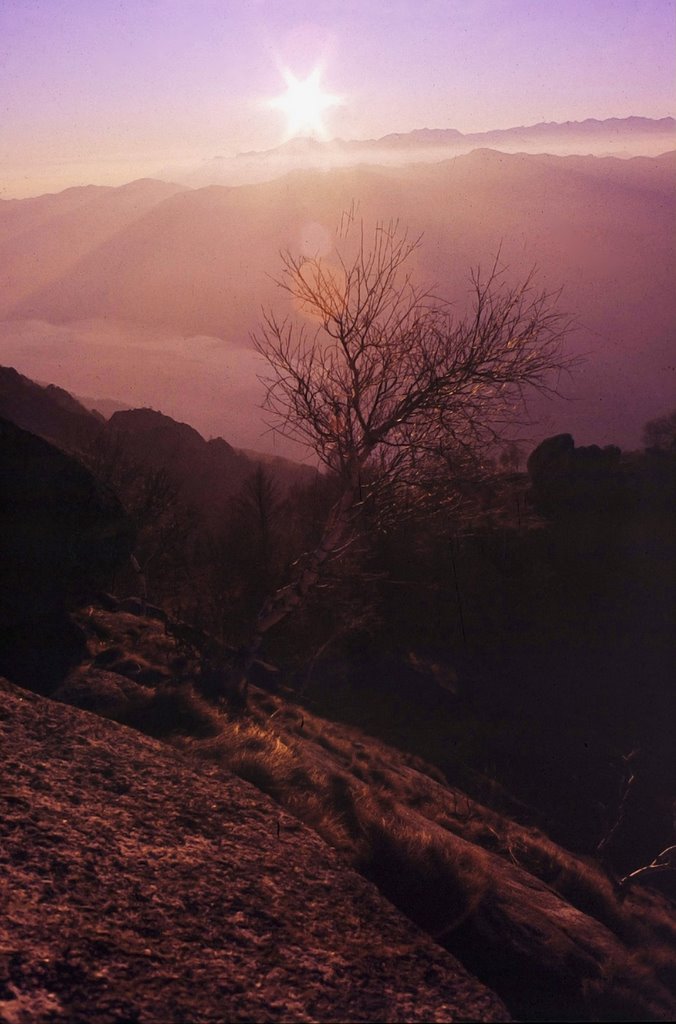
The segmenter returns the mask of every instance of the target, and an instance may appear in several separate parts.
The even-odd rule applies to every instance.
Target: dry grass
[[[572,1019],[665,1018],[673,979],[675,926],[663,899],[637,890],[623,897],[597,865],[563,850],[535,828],[522,827],[445,784],[437,772],[352,729],[327,722],[278,698],[260,695],[245,718],[229,719],[222,714],[219,734],[200,740],[185,736],[179,742],[183,749],[213,760],[257,785],[336,848],[396,905],[500,992],[501,970],[495,967],[502,956],[517,980],[502,988],[515,1013],[534,1019],[549,1019],[563,1005]],[[524,876],[538,879],[570,906],[602,925],[597,953],[581,953],[574,943],[547,951],[534,940],[524,942],[520,929],[528,930],[529,906],[519,908],[512,919],[502,891],[505,884],[495,858]],[[535,1006],[521,1002],[524,988],[537,993]],[[542,960],[541,986],[532,978]]]
[[[355,865],[379,887],[387,897],[423,928],[442,941],[476,912],[482,900],[490,895],[492,885],[491,872],[487,859],[480,849],[469,847],[430,822],[423,825],[416,816],[399,809],[379,814],[377,803],[364,818],[362,852]]]
[[[592,966],[574,947],[561,955],[561,978],[556,978],[554,955],[546,977],[553,1005],[570,1006],[570,1016],[612,1019],[617,1015],[663,1019],[670,999],[667,989],[673,985],[673,944],[676,928],[664,900],[637,890],[623,897],[596,863],[573,855],[552,842],[538,829],[520,826],[445,784],[436,770],[404,756],[348,727],[335,725],[267,695],[254,702],[251,715],[242,721],[224,723],[220,735],[204,742],[185,741],[190,748],[221,763],[264,789],[289,811],[317,831],[417,923],[462,958],[465,949],[471,968],[497,987],[489,960],[497,955],[502,941],[509,943],[513,922],[498,923],[502,881],[491,855],[538,879],[570,905],[604,926],[617,938],[611,955],[599,945],[599,963]],[[537,970],[537,942],[531,952],[532,962],[521,952],[514,960],[515,969]],[[488,918],[494,931],[492,949],[485,937]],[[512,1011],[524,1010],[512,991]],[[546,996],[541,997],[542,1019],[547,1019]]]
[[[203,700],[188,684],[162,685],[153,690],[138,686],[127,698],[116,691],[116,718],[153,735],[165,737],[189,755],[214,761],[257,786],[317,833],[382,890],[391,901],[461,959],[506,999],[514,1015],[529,1019],[551,1019],[564,1008],[569,1019],[668,1019],[675,979],[676,924],[665,899],[640,887],[622,895],[594,861],[568,853],[535,828],[522,826],[447,785],[440,773],[415,757],[404,755],[348,726],[328,722],[275,696],[254,692],[248,713],[235,717]],[[155,657],[165,641],[157,637]]]

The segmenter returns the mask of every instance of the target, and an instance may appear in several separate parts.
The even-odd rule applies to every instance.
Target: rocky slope
[[[253,688],[247,712],[234,712],[199,697],[200,673],[187,654],[191,638],[176,624],[125,610],[89,606],[76,617],[87,638],[88,656],[53,695],[60,700],[94,711],[165,741],[190,758],[195,777],[215,765],[251,782],[272,797],[283,810],[312,829],[420,927],[501,997],[516,1020],[555,1020],[670,1019],[673,1009],[675,927],[672,904],[658,893],[645,889],[618,891],[593,860],[571,854],[542,833],[472,799],[433,768],[350,727],[325,720],[277,695]],[[145,830],[150,831],[164,814],[159,797]],[[114,741],[122,749],[127,732]]]
[[[48,700],[4,684],[1,699],[0,871],[5,898],[0,935],[2,978],[0,1017],[6,1023],[253,1020],[465,1020],[470,1019],[579,1020],[672,1019],[675,933],[672,904],[650,889],[618,891],[592,860],[569,854],[534,827],[524,826],[466,796],[432,768],[347,726],[328,722],[278,696],[253,689],[248,710],[236,714],[199,696],[200,675],[189,657],[190,637],[159,614],[145,617],[113,603],[83,608],[76,620],[87,640],[87,655]],[[508,1010],[477,980],[504,999]]]
[[[5,684],[0,692],[0,871],[5,904],[0,926],[0,1019],[9,1024],[68,1021],[333,1020],[500,1019],[555,1020],[671,1019],[674,1008],[676,929],[670,899],[653,890],[619,886],[594,858],[572,854],[521,817],[518,804],[471,798],[457,779],[449,781],[436,769],[357,730],[320,717],[285,696],[252,687],[247,706],[235,709],[224,697],[233,652],[141,600],[94,596],[98,566],[112,565],[128,554],[129,536],[120,508],[83,467],[40,440],[5,422],[2,426],[3,535],[13,558],[0,561],[0,668],[16,682],[51,695],[58,703]],[[75,591],[88,601],[70,617]],[[43,615],[30,610],[52,593]],[[573,441],[559,438],[555,447],[569,453]]]
[[[388,1020],[509,1020],[499,999],[467,973],[457,961],[395,911],[371,884],[346,867],[318,836],[246,782],[119,725],[2,683],[0,687],[3,781],[0,796],[2,915],[0,926],[0,1018],[5,1024],[137,1022]]]

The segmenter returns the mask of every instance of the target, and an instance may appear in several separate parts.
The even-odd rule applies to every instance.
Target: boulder
[[[596,445],[576,447],[571,434],[562,434],[546,439],[530,455],[527,466],[531,484],[529,499],[539,513],[547,518],[558,519],[570,516],[593,517],[604,517],[608,514],[621,513],[626,507],[628,495],[627,481],[621,465],[621,451],[615,446],[600,447]]]
[[[84,643],[81,632],[67,617],[67,608],[107,581],[116,566],[131,555],[134,533],[116,496],[101,485],[85,467],[55,447],[8,421],[0,419],[0,528],[4,549],[0,575],[0,670],[12,678],[28,681],[47,692],[83,652]]]

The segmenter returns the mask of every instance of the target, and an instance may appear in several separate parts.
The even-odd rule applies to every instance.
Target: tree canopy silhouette
[[[527,391],[555,392],[557,375],[566,365],[561,344],[568,320],[555,309],[557,295],[535,289],[532,275],[517,287],[508,287],[496,261],[486,276],[479,269],[471,274],[472,308],[462,319],[456,319],[451,304],[414,282],[410,268],[411,259],[421,243],[392,225],[377,225],[371,246],[367,246],[362,225],[356,252],[350,259],[339,253],[334,261],[282,253],[282,273],[277,284],[292,296],[305,320],[279,319],[269,312],[253,341],[268,364],[266,406],[278,431],[311,447],[325,465],[351,485],[368,464],[377,476],[405,481],[412,488],[424,484],[424,471],[429,459],[448,461],[450,455],[476,450],[499,439],[506,425],[525,411]]]
[[[642,439],[646,448],[656,451],[665,452],[676,450],[676,409],[669,414],[661,416],[646,423],[643,429]]]
[[[496,260],[486,275],[479,268],[471,274],[470,310],[458,319],[450,303],[414,281],[411,262],[421,243],[394,224],[378,224],[370,240],[350,216],[331,259],[282,253],[282,270],[277,284],[293,298],[297,315],[283,319],[268,311],[253,341],[267,363],[265,405],[275,430],[310,447],[338,481],[338,497],[329,515],[319,545],[300,562],[295,580],[270,597],[259,614],[251,649],[256,651],[264,634],[299,604],[321,575],[322,567],[349,544],[359,510],[368,499],[391,511],[394,503],[422,504],[449,500],[454,475],[467,459],[504,437],[506,426],[525,416],[528,391],[556,393],[560,373],[569,365],[561,346],[569,322],[556,308],[557,295],[536,289],[532,274],[518,286],[509,286]]]

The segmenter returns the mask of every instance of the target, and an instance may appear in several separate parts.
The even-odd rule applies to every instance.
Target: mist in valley
[[[461,318],[468,301],[470,271],[498,259],[508,281],[521,280],[535,267],[539,286],[560,294],[559,305],[575,323],[567,342],[569,353],[583,357],[575,376],[561,383],[566,399],[534,406],[530,441],[569,428],[582,443],[638,444],[643,423],[669,405],[675,376],[670,352],[676,301],[671,286],[674,238],[673,155],[631,159],[511,155],[483,150],[436,164],[295,172],[261,185],[188,189],[145,180],[117,189],[73,189],[58,195],[9,202],[0,208],[0,251],[7,270],[1,303],[0,357],[4,363],[80,393],[158,408],[237,445],[285,451],[284,442],[268,433],[259,411],[258,363],[249,341],[264,308],[293,313],[277,285],[280,250],[331,259],[341,214],[355,208],[368,225],[397,220],[420,244],[413,269],[417,280],[453,303]]]

